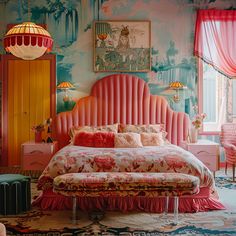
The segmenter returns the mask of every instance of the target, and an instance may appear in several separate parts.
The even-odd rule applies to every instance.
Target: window
[[[202,80],[200,84],[201,87],[198,89],[203,92],[198,95],[202,97],[201,112],[208,114],[204,122],[203,128],[203,132],[220,132],[221,124],[227,122],[236,122],[236,80],[232,79],[232,81],[221,73],[217,71],[210,65],[201,60],[201,65],[202,71],[198,71],[201,73],[199,76]]]
[[[199,96],[198,95],[200,112],[203,112],[207,114],[207,118],[204,120],[203,129],[204,132],[219,132],[223,123],[230,122],[236,122],[236,54],[234,49],[236,41],[236,11],[232,10],[219,10],[211,9],[209,10],[198,10],[196,22],[194,48],[194,54],[199,57]]]

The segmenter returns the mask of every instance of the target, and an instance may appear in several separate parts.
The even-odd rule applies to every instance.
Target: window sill
[[[219,135],[220,133],[220,131],[201,131],[200,130],[199,135]]]

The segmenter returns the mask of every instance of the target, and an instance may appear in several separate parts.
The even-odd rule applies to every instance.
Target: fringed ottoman
[[[31,181],[30,177],[25,176],[18,174],[2,174],[4,175],[0,175],[0,214],[5,215],[11,215],[18,214],[25,211],[29,210],[31,206],[31,190],[30,185]]]
[[[77,196],[81,197],[82,196],[90,197],[105,196],[103,197],[112,196],[149,196],[154,197],[161,196],[166,197],[165,212],[168,212],[169,197],[174,197],[174,223],[177,224],[178,220],[178,206],[179,196],[197,194],[199,191],[199,178],[190,175],[179,173],[152,173],[130,172],[92,172],[90,173],[70,173],[58,176],[54,179],[53,188],[54,192],[67,196],[71,196],[73,199],[72,219],[74,223],[76,222]]]

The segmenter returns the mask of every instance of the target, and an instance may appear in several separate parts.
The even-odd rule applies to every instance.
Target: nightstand
[[[192,143],[182,142],[180,145],[181,147],[195,155],[198,159],[204,163],[212,172],[213,170],[214,178],[215,176],[215,171],[219,170],[220,166],[220,157],[219,144],[209,140],[205,140],[201,139],[203,140],[198,140],[198,142],[196,143]]]
[[[42,170],[46,167],[50,160],[52,156],[58,149],[58,142],[56,141],[52,143],[36,143],[32,141],[24,143],[21,146],[21,165],[23,170]]]

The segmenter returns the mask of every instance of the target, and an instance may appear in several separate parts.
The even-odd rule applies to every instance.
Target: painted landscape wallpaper
[[[151,70],[148,72],[143,72],[133,73],[145,80],[148,84],[152,94],[156,94],[165,96],[174,110],[183,111],[193,115],[193,106],[197,104],[197,63],[196,59],[193,55],[194,27],[197,9],[208,9],[212,8],[225,9],[236,9],[236,0],[39,0],[35,1],[29,0],[0,0],[0,38],[1,42],[6,32],[6,25],[10,23],[20,23],[29,20],[41,24],[47,24],[50,33],[54,40],[53,53],[57,54],[57,84],[67,81],[73,84],[75,88],[69,90],[70,101],[63,101],[63,91],[57,90],[57,112],[59,112],[72,109],[76,101],[81,97],[89,94],[91,86],[94,82],[106,75],[111,74],[111,72],[94,72],[93,63],[93,51],[94,47],[93,36],[93,22],[101,20],[107,21],[112,20],[128,21],[147,20],[151,21]],[[180,98],[178,102],[174,101],[175,90],[169,88],[169,84],[174,81],[180,81],[186,88],[178,91]],[[5,53],[1,43],[0,52],[1,54]]]

